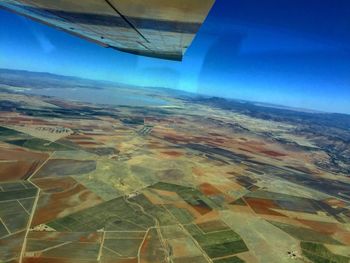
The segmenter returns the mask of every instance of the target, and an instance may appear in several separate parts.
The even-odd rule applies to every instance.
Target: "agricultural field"
[[[263,107],[247,103],[195,96],[188,94],[179,95],[168,90],[138,89],[132,90],[132,94],[155,97],[165,102],[161,105],[105,105],[26,93],[8,86],[0,91],[0,263],[221,263],[282,263],[286,262],[309,263],[350,263],[350,164],[349,159],[350,125],[330,117]]]

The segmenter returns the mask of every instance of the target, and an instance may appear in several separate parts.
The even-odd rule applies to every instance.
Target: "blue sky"
[[[186,54],[183,62],[176,62],[140,57],[103,48],[52,28],[31,21],[0,9],[0,67],[36,71],[44,71],[59,74],[114,81],[145,86],[160,86],[219,96],[278,104],[282,105],[333,112],[350,113],[350,0],[267,0],[263,1],[255,0],[217,0],[215,5],[192,45]]]

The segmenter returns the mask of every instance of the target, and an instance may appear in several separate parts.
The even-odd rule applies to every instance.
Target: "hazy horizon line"
[[[0,70],[19,71],[37,74],[44,74],[53,75],[61,77],[73,78],[83,80],[99,82],[106,82],[112,84],[119,85],[123,85],[131,87],[140,88],[164,89],[168,89],[178,91],[195,95],[200,96],[212,98],[219,98],[229,100],[233,100],[241,102],[246,102],[251,103],[257,106],[287,110],[299,112],[319,114],[333,114],[350,115],[350,113],[340,112],[334,112],[311,108],[307,108],[285,105],[272,103],[270,102],[250,100],[246,99],[242,99],[231,97],[225,97],[218,95],[208,94],[191,91],[187,91],[187,90],[168,87],[158,86],[143,86],[135,84],[131,84],[109,80],[103,79],[96,79],[85,77],[78,76],[74,75],[65,75],[58,73],[47,71],[35,71],[26,69],[12,68],[6,68],[0,67]]]

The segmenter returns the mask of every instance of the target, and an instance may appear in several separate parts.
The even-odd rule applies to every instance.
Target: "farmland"
[[[344,263],[350,261],[350,181],[346,151],[339,157],[335,152],[349,142],[349,130],[334,119],[320,130],[325,121],[317,116],[271,109],[259,108],[259,115],[255,105],[204,98],[187,95],[179,96],[167,91],[148,89],[133,90],[134,94],[145,96],[151,95],[166,102],[161,105],[106,105],[14,92],[8,87],[0,91],[0,262],[39,263],[168,263],[184,263],[327,262]]]

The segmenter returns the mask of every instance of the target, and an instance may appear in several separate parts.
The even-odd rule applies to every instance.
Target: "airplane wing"
[[[11,11],[94,42],[103,46],[138,55],[181,61],[183,56],[209,12],[215,0],[58,0],[0,0],[0,6]]]

